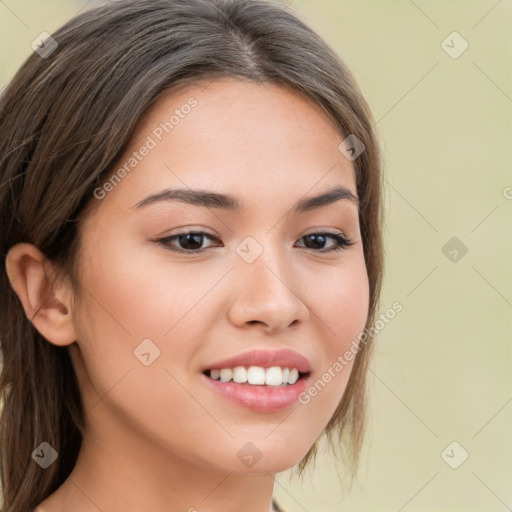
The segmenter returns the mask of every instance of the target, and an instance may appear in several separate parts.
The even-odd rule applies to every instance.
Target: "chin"
[[[287,470],[298,464],[307,454],[313,443],[305,445],[303,439],[296,443],[279,437],[271,442],[267,439],[263,439],[255,442],[245,441],[239,443],[240,447],[237,446],[236,455],[235,459],[229,465],[230,467],[224,469],[240,473],[257,473],[261,472],[276,473]]]

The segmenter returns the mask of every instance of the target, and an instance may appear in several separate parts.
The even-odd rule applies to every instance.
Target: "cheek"
[[[345,348],[364,329],[367,320],[369,303],[369,282],[363,256],[356,253],[344,261],[342,265],[324,270],[316,268],[311,272],[310,279],[311,284],[306,289],[307,304],[325,329],[326,353],[332,358],[333,354]]]
[[[309,387],[299,402],[320,419],[320,423],[326,424],[333,414],[343,395],[352,370],[358,343],[358,337],[364,330],[368,318],[369,296],[369,282],[363,257],[356,257],[341,268],[332,269],[332,276],[323,276],[317,272],[317,285],[323,285],[310,294],[310,307],[320,319],[324,334],[321,363],[312,376]]]
[[[336,333],[336,339],[335,344],[338,349],[344,349],[348,343],[358,336],[365,326],[368,314],[369,296],[368,280],[365,267],[358,271],[350,272],[344,275],[344,282],[340,285],[335,298],[328,304],[326,304],[326,313],[329,317]]]
[[[171,263],[163,250],[140,250],[122,242],[114,243],[114,232],[108,244],[101,240],[89,245],[94,247],[94,257],[90,256],[82,274],[84,294],[83,308],[79,313],[76,327],[80,346],[88,373],[98,393],[102,394],[108,391],[128,370],[142,366],[140,358],[149,351],[151,360],[156,357],[150,367],[170,368],[180,378],[187,373],[194,355],[200,348],[200,344],[192,341],[202,339],[200,331],[206,332],[213,319],[218,318],[213,312],[215,304],[212,300],[215,285],[229,269],[189,263]],[[164,380],[169,379],[168,375],[164,375]]]
[[[77,330],[85,373],[81,381],[86,410],[90,412],[91,423],[98,425],[112,425],[115,421],[145,437],[149,437],[176,453],[183,449],[180,442],[189,447],[205,438],[204,425],[209,425],[203,409],[188,393],[189,364],[200,345],[193,340],[201,338],[193,334],[205,324],[194,322],[194,307],[219,278],[213,273],[184,272],[183,266],[163,264],[164,259],[148,261],[140,251],[127,258],[124,248],[111,245],[107,249],[97,245],[95,255],[83,274],[83,288],[87,291],[78,322]],[[147,352],[151,361],[147,367],[143,361]],[[118,432],[122,435],[124,429],[119,426]]]
[[[103,247],[99,244],[84,280],[90,296],[90,315],[97,318],[103,332],[108,327],[110,336],[115,332],[117,337],[128,338],[134,342],[139,339],[149,338],[164,339],[186,317],[191,314],[198,303],[205,298],[224,272],[219,266],[195,264],[184,260],[180,262],[171,262],[164,249],[149,247],[132,246],[122,242],[107,244]]]

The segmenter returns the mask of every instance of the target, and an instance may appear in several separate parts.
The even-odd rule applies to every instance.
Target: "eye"
[[[208,247],[201,247],[205,238],[206,238],[212,241],[219,239],[203,231],[186,231],[188,232],[183,232],[157,240],[157,242],[172,250],[177,252],[198,253],[205,251]],[[179,245],[178,249],[173,243],[175,240]]]
[[[312,233],[304,236],[299,240],[305,240],[306,248],[315,250],[317,252],[329,252],[342,250],[354,244],[349,238],[342,234],[338,233],[327,233]],[[334,247],[332,247],[325,249],[325,246],[329,240],[334,241]]]

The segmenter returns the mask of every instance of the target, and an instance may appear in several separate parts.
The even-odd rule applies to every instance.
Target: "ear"
[[[36,246],[26,243],[18,243],[9,250],[6,259],[6,270],[11,285],[21,302],[28,318],[41,335],[50,342],[59,346],[66,346],[76,341],[76,334],[72,318],[71,303],[72,291],[68,282],[62,284],[57,288],[53,287],[52,279],[55,275],[51,264]]]

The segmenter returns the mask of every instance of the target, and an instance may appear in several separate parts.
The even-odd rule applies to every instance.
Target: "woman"
[[[2,271],[0,333],[3,353],[1,439],[4,512],[117,510],[266,511],[280,508],[272,498],[275,474],[296,465],[300,473],[313,461],[319,435],[326,434],[355,470],[364,424],[365,379],[372,343],[364,333],[375,317],[382,276],[381,185],[379,150],[369,109],[349,71],[327,45],[285,6],[256,0],[126,0],[95,8],[72,19],[41,45],[16,74],[0,101],[1,182],[0,195]]]

